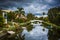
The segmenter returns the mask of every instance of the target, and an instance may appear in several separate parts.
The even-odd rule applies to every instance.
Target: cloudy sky
[[[23,7],[26,13],[30,12],[34,14],[38,14],[36,15],[43,13],[41,12],[46,12],[47,14],[48,9],[53,7],[57,7],[60,6],[60,0],[0,0],[0,9],[8,9],[12,10],[10,9],[15,10],[18,8],[16,7]]]

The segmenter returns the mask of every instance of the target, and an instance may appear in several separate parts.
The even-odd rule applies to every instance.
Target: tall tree
[[[55,24],[60,25],[60,20],[59,22],[60,18],[60,7],[57,7],[49,9],[48,13],[48,17],[50,21],[50,22],[55,23]]]
[[[15,13],[11,11],[12,12],[7,13],[7,19],[10,21],[15,20]]]
[[[0,27],[3,27],[4,22],[4,18],[1,16],[0,17]]]
[[[21,22],[20,23],[24,22],[24,19],[21,17],[25,16],[25,12],[23,8],[16,8],[19,9],[15,11],[15,12],[18,17],[18,19],[17,17],[15,21],[17,22]]]
[[[2,10],[0,10],[0,16],[2,16]]]
[[[23,8],[16,8],[18,9],[17,12],[19,14],[25,15],[25,12]]]
[[[27,15],[27,19],[30,20],[31,20],[35,19],[35,15],[31,14],[33,13],[28,13]]]
[[[2,13],[4,11],[0,10],[0,27],[3,27],[4,21],[4,19]]]

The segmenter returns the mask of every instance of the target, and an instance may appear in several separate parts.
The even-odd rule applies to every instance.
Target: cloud
[[[30,4],[29,6],[25,7],[24,8],[25,12],[28,13],[30,12],[34,14],[35,13],[42,14],[40,13],[47,12],[48,6],[49,5],[40,4],[36,3],[38,4]]]
[[[49,3],[50,3],[54,2],[54,0],[44,0]]]
[[[60,0],[0,0],[0,9],[5,9],[16,10],[18,6],[19,7],[23,7],[26,13],[30,12],[29,11],[34,14],[38,13],[41,14],[42,12],[46,12],[47,14],[48,9],[56,6],[60,6]]]
[[[8,10],[10,10],[14,11],[19,10],[15,7],[11,7],[13,8],[8,8]]]

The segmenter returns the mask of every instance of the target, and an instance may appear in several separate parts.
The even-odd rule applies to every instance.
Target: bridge
[[[27,23],[31,23],[31,25],[41,24],[43,21],[41,20],[31,20],[29,21],[24,23],[20,23],[20,25],[26,25]]]
[[[32,26],[33,25],[39,24],[39,25],[44,21],[40,20],[30,20]]]

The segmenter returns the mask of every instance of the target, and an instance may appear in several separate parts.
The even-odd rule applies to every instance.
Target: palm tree
[[[21,14],[25,13],[23,8],[17,8],[19,13]]]
[[[20,16],[21,14],[25,16],[24,14],[25,12],[23,8],[16,8],[19,10],[15,11],[16,14]]]

